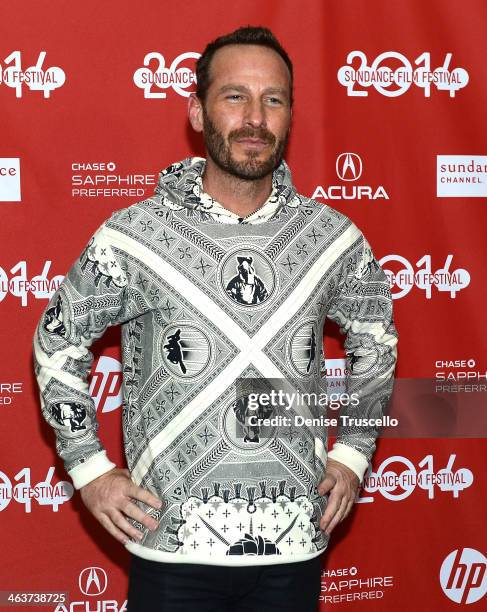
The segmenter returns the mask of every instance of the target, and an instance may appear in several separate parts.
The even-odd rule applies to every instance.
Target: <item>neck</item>
[[[245,180],[230,174],[217,166],[209,156],[207,156],[204,172],[202,178],[204,191],[226,208],[241,217],[249,215],[262,206],[268,198],[272,190],[272,172],[261,179],[253,180]]]

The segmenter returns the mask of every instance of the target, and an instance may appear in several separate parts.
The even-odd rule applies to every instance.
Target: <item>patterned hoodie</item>
[[[327,454],[327,427],[289,427],[250,423],[249,411],[263,418],[271,414],[267,406],[250,407],[247,381],[275,381],[308,391],[323,381],[324,357],[321,342],[326,317],[338,323],[345,339],[348,366],[347,389],[370,399],[357,405],[342,406],[342,415],[381,417],[391,393],[397,341],[388,282],[362,233],[344,214],[297,193],[284,160],[274,172],[272,194],[258,210],[242,219],[203,192],[201,179],[205,164],[204,158],[188,158],[161,171],[154,196],[117,211],[97,229],[44,310],[34,336],[35,371],[39,386],[42,415],[55,431],[57,451],[77,490],[114,467],[100,441],[95,405],[89,394],[87,380],[94,358],[89,346],[112,325],[121,324],[123,386],[122,418],[125,456],[132,480],[166,502],[160,511],[135,502],[160,523],[155,532],[129,519],[145,535],[140,543],[130,539],[125,546],[134,554],[156,561],[236,565],[271,564],[307,560],[323,552],[329,541],[318,523],[326,508],[327,496],[319,496],[317,486],[324,477],[327,455],[351,468],[361,481],[374,452],[377,428],[340,427],[334,448]]]

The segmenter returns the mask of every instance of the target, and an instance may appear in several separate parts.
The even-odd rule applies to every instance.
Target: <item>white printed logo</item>
[[[155,52],[150,52],[144,58],[144,66],[136,70],[133,76],[133,80],[136,86],[144,90],[144,98],[156,98],[163,99],[168,96],[164,91],[158,92],[153,90],[153,86],[163,90],[171,88],[179,95],[184,97],[188,97],[192,93],[186,89],[196,83],[196,76],[194,70],[186,66],[181,66],[186,60],[197,60],[201,54],[194,52],[186,52],[176,57],[168,69],[165,66],[165,58],[161,53]],[[148,67],[152,61],[157,62],[157,68],[154,70]]]
[[[369,199],[373,200],[380,199],[390,199],[383,185],[373,187],[369,185],[364,185],[348,184],[356,181],[361,177],[363,169],[363,165],[361,157],[357,154],[352,152],[347,152],[339,154],[336,161],[336,173],[339,179],[346,183],[343,185],[334,185],[326,187],[318,185],[310,198],[315,199],[322,198],[326,200],[334,200]]]
[[[408,458],[401,456],[392,456],[384,460],[375,473],[370,466],[364,478],[363,489],[364,493],[374,493],[378,492],[384,497],[392,501],[400,501],[410,496],[418,487],[428,492],[428,499],[434,499],[437,488],[443,492],[451,492],[454,498],[458,498],[461,491],[471,486],[474,479],[471,470],[464,468],[453,470],[456,454],[451,454],[446,467],[437,471],[434,468],[433,455],[427,455],[417,466],[424,469],[418,472],[415,466]],[[373,496],[365,496],[357,499],[357,503],[367,503],[375,501]],[[395,464],[406,468],[394,470],[389,467]]]
[[[321,570],[321,593],[318,599],[325,604],[334,604],[360,600],[367,600],[372,599],[376,600],[383,599],[389,591],[394,586],[394,576],[380,575],[360,575],[357,567],[353,566],[341,568]]]
[[[79,589],[84,595],[91,596],[98,596],[102,594],[106,591],[108,580],[105,570],[99,567],[90,567],[82,570],[79,576]]]
[[[416,262],[415,266],[420,269],[415,271],[411,263],[405,258],[399,255],[393,254],[382,257],[379,262],[388,278],[393,299],[400,299],[409,293],[414,286],[425,291],[427,299],[431,299],[433,286],[440,292],[450,292],[450,297],[455,298],[457,293],[468,286],[470,282],[470,275],[468,271],[460,268],[451,271],[450,268],[453,258],[452,254],[447,255],[444,265],[433,273],[432,268],[431,255],[426,255]]]
[[[348,372],[347,367],[346,360],[343,358],[328,358],[324,360],[324,371],[322,368],[322,375],[325,375],[330,378],[344,378]]]
[[[148,174],[120,173],[114,161],[108,162],[72,162],[71,167],[72,171],[77,173],[71,175],[72,197],[128,197],[139,198],[145,196],[146,189],[156,184],[156,176]]]
[[[393,51],[383,52],[373,62],[369,67],[367,57],[362,51],[351,51],[347,57],[347,63],[338,70],[337,77],[340,84],[347,88],[347,96],[368,96],[367,88],[373,87],[379,93],[387,97],[396,97],[405,93],[412,84],[424,89],[424,97],[430,97],[432,82],[438,91],[450,91],[450,97],[455,97],[456,91],[466,86],[469,81],[468,72],[462,68],[449,69],[453,53],[447,53],[443,65],[431,70],[431,58],[429,52],[425,52],[415,59],[414,63],[420,67],[413,70],[411,63],[403,54]],[[355,68],[353,63],[356,58],[359,62]]]
[[[19,483],[14,486],[10,479],[5,473],[0,471],[0,511],[4,510],[12,500],[24,505],[26,514],[31,512],[33,499],[41,506],[51,505],[54,512],[57,512],[60,505],[70,500],[73,495],[74,489],[72,483],[65,481],[60,481],[56,485],[52,485],[52,480],[55,468],[49,467],[45,480],[33,485],[31,483],[31,468],[24,468],[14,476],[14,480]]]
[[[487,197],[487,156],[471,155],[437,155],[437,197]]]
[[[83,569],[80,573],[78,579],[78,584],[80,592],[85,596],[90,598],[102,596],[106,591],[108,584],[108,579],[107,572],[101,567],[92,566]],[[86,599],[82,601],[70,601],[69,604],[58,604],[53,612],[75,612],[81,610],[96,610],[100,612],[127,612],[127,600],[120,602],[109,599]]]
[[[89,389],[89,392],[95,403],[97,410],[102,412],[110,412],[119,408],[122,403],[122,378],[121,363],[116,359],[106,356],[100,356],[92,373],[91,381]]]
[[[16,395],[23,393],[23,382],[0,382],[0,405],[11,405]]]
[[[336,172],[339,178],[344,181],[354,181],[359,179],[362,173],[362,160],[356,153],[343,153],[337,157],[336,164]]]
[[[0,201],[7,202],[17,202],[21,201],[20,178],[20,158],[0,158]]]
[[[3,268],[0,267],[0,302],[5,298],[8,293],[20,298],[22,306],[27,307],[29,292],[37,299],[49,299],[56,292],[65,276],[59,275],[55,276],[49,279],[48,274],[52,261],[46,260],[41,274],[33,277],[29,280],[27,274],[27,261],[19,261],[9,272],[13,274],[18,273],[10,278]]]
[[[320,353],[321,375],[326,382],[326,388],[328,393],[337,393],[344,394],[348,390],[346,389],[347,385],[346,375],[348,374],[347,363],[344,358],[336,358],[332,359],[330,358],[323,360],[323,352],[320,348]]]
[[[46,55],[46,51],[41,51],[35,65],[22,70],[21,61],[21,51],[15,51],[3,60],[5,64],[13,64],[5,69],[0,63],[0,83],[3,82],[7,86],[16,90],[16,98],[22,98],[22,86],[25,84],[32,91],[43,91],[45,99],[50,97],[50,92],[60,87],[65,83],[66,77],[64,71],[59,67],[50,67],[43,70],[43,66]]]
[[[463,381],[479,381],[483,380],[487,381],[487,371],[485,370],[476,369],[476,363],[475,359],[471,358],[470,359],[452,360],[435,360],[435,366],[436,370],[435,375],[436,380],[456,383]],[[469,385],[466,385],[464,390],[467,391]],[[471,388],[477,390],[474,386]]]
[[[486,573],[487,559],[481,552],[471,548],[464,548],[452,551],[444,560],[441,566],[440,573],[440,583],[444,593],[451,600],[459,604],[469,604],[474,603],[483,598],[487,591],[487,577]]]

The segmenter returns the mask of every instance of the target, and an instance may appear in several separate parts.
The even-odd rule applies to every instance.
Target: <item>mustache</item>
[[[276,139],[275,135],[270,132],[263,127],[257,128],[246,127],[240,129],[231,131],[228,136],[229,141],[238,139],[243,138],[254,138],[262,140],[267,143],[271,144],[275,144]]]

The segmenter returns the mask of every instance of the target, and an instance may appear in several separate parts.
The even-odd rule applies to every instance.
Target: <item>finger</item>
[[[100,523],[114,538],[120,542],[125,545],[129,539],[126,534],[116,527],[112,520],[105,514],[101,513],[97,518]]]
[[[344,513],[341,520],[342,520],[348,516],[352,509],[354,505],[355,501],[355,495],[351,495],[346,506]]]
[[[324,530],[335,515],[341,504],[342,495],[339,492],[332,492],[328,498],[328,501],[326,509],[320,521],[320,527]]]
[[[324,479],[318,486],[318,492],[320,495],[324,495],[331,489],[335,486],[336,482],[337,482],[335,477],[330,474],[326,474]]]
[[[347,503],[347,498],[344,497],[341,504],[325,531],[326,535],[330,535],[335,527],[341,520],[343,513]]]
[[[160,509],[164,502],[154,495],[149,491],[138,486],[131,481],[132,485],[129,489],[127,494],[131,497],[138,500],[143,502],[150,506],[154,507],[156,509]]]
[[[127,500],[121,509],[124,514],[136,520],[141,523],[149,529],[153,530],[157,529],[159,525],[158,521],[154,518],[147,514],[135,504]]]
[[[118,509],[112,508],[109,514],[107,513],[109,518],[116,527],[125,534],[139,541],[144,537],[144,534],[139,530],[132,526]]]

